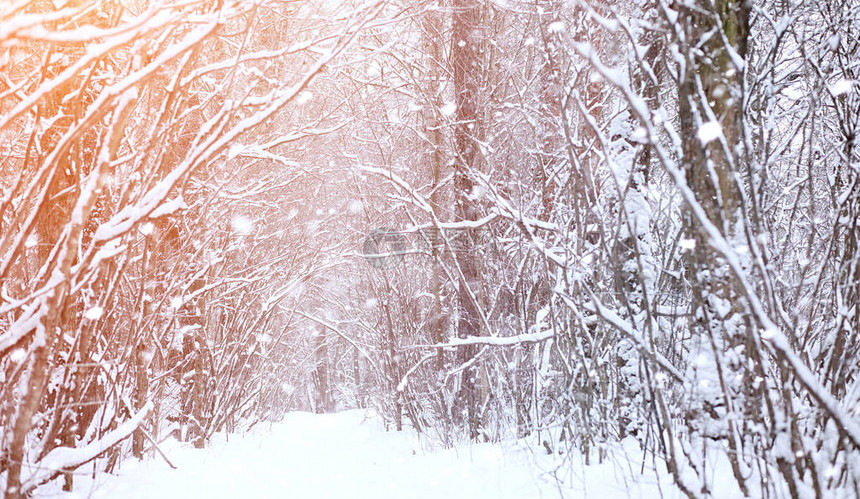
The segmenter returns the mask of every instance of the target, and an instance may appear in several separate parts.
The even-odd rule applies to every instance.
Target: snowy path
[[[585,491],[581,485],[560,490],[548,472],[552,467],[548,457],[517,446],[480,445],[430,452],[423,450],[420,442],[408,433],[384,432],[377,420],[366,420],[364,411],[351,411],[337,414],[321,415],[302,413],[289,413],[284,421],[242,437],[231,436],[229,442],[219,435],[208,449],[197,450],[174,443],[166,446],[166,451],[178,469],[172,471],[158,456],[144,462],[126,461],[116,476],[102,475],[95,482],[83,475],[76,477],[75,494],[60,493],[54,483],[41,490],[37,497],[158,499],[225,498],[396,498],[400,499],[425,498],[513,499],[575,497],[656,497],[654,483],[628,490],[611,465],[587,468],[588,486]]]

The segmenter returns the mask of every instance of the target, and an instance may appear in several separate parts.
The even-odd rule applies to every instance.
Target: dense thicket
[[[463,0],[409,2],[31,1],[0,6],[0,380],[0,480],[8,497],[24,497],[45,481],[62,476],[70,489],[74,469],[113,469],[124,455],[157,451],[157,442],[171,434],[201,447],[215,431],[233,431],[296,409],[321,411],[374,405],[396,430],[408,425],[448,445],[464,440],[533,439],[550,452],[577,451],[601,461],[628,437],[663,463],[689,498],[720,494],[709,470],[715,460],[729,462],[739,491],[756,497],[860,497],[860,254],[860,156],[856,141],[860,112],[860,3],[853,1],[702,0],[682,2]]]

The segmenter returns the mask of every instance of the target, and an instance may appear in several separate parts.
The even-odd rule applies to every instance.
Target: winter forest
[[[860,498],[860,1],[850,0],[3,0],[0,4],[0,488],[8,499],[31,497],[51,482],[70,492],[81,474],[113,473],[138,458],[156,459],[167,437],[204,449],[216,434],[236,434],[296,411],[319,413],[372,408],[391,432],[410,430],[441,447],[516,440],[531,442],[544,454],[581,456],[587,466],[611,461],[624,442],[635,463],[659,463],[679,497],[841,498]],[[713,460],[725,462],[728,472],[714,479]]]

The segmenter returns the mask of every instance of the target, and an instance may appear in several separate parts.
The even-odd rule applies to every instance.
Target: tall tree
[[[480,154],[478,141],[481,128],[479,113],[480,84],[482,72],[481,57],[483,40],[482,15],[482,3],[477,0],[453,0],[452,5],[453,14],[450,57],[452,65],[455,112],[454,137],[455,149],[454,170],[455,212],[458,220],[468,222],[477,220],[479,215],[479,201],[475,188],[474,174],[480,171]],[[477,337],[482,333],[478,300],[481,282],[475,231],[465,227],[457,237],[455,247],[459,281],[458,288],[457,333],[459,338]],[[460,398],[471,437],[476,438],[480,429],[478,369],[467,368],[462,375]],[[476,348],[467,346],[459,349],[459,361],[465,365],[475,356]]]

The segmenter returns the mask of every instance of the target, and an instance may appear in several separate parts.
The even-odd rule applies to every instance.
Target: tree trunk
[[[456,218],[462,221],[475,221],[478,217],[478,207],[474,195],[475,183],[471,172],[478,168],[478,146],[475,138],[479,131],[478,114],[478,97],[480,74],[480,55],[482,35],[480,31],[481,4],[474,0],[453,0],[453,25],[451,59],[453,70],[456,111],[454,132],[455,146],[455,164],[454,181]],[[480,336],[480,324],[477,297],[481,285],[477,259],[474,230],[464,229],[456,238],[456,257],[461,275],[458,290],[458,338]],[[479,433],[478,396],[476,386],[478,371],[474,366],[463,371],[459,400],[462,405],[459,412],[464,413],[471,437],[476,438]],[[459,362],[464,363],[469,362],[477,352],[474,346],[459,347]]]
[[[682,7],[679,12],[679,25],[689,46],[681,48],[687,55],[678,94],[686,180],[707,217],[733,246],[745,245],[744,218],[740,211],[742,198],[739,166],[744,159],[744,122],[742,113],[745,91],[743,79],[745,67],[738,67],[737,60],[746,60],[751,5],[742,0],[718,0],[713,3],[702,2]],[[697,359],[695,375],[698,379],[692,394],[694,402],[687,419],[692,434],[698,438],[725,439],[733,457],[742,453],[737,447],[743,422],[727,421],[726,429],[714,434],[707,420],[722,420],[742,403],[744,387],[751,386],[754,374],[739,355],[726,356],[727,351],[743,348],[743,356],[752,356],[755,349],[749,338],[740,289],[724,258],[711,247],[710,238],[690,210],[685,217],[686,230],[693,243],[687,246],[687,268],[693,291],[691,329]],[[746,481],[739,467],[738,459],[730,460],[739,487],[746,493]]]

